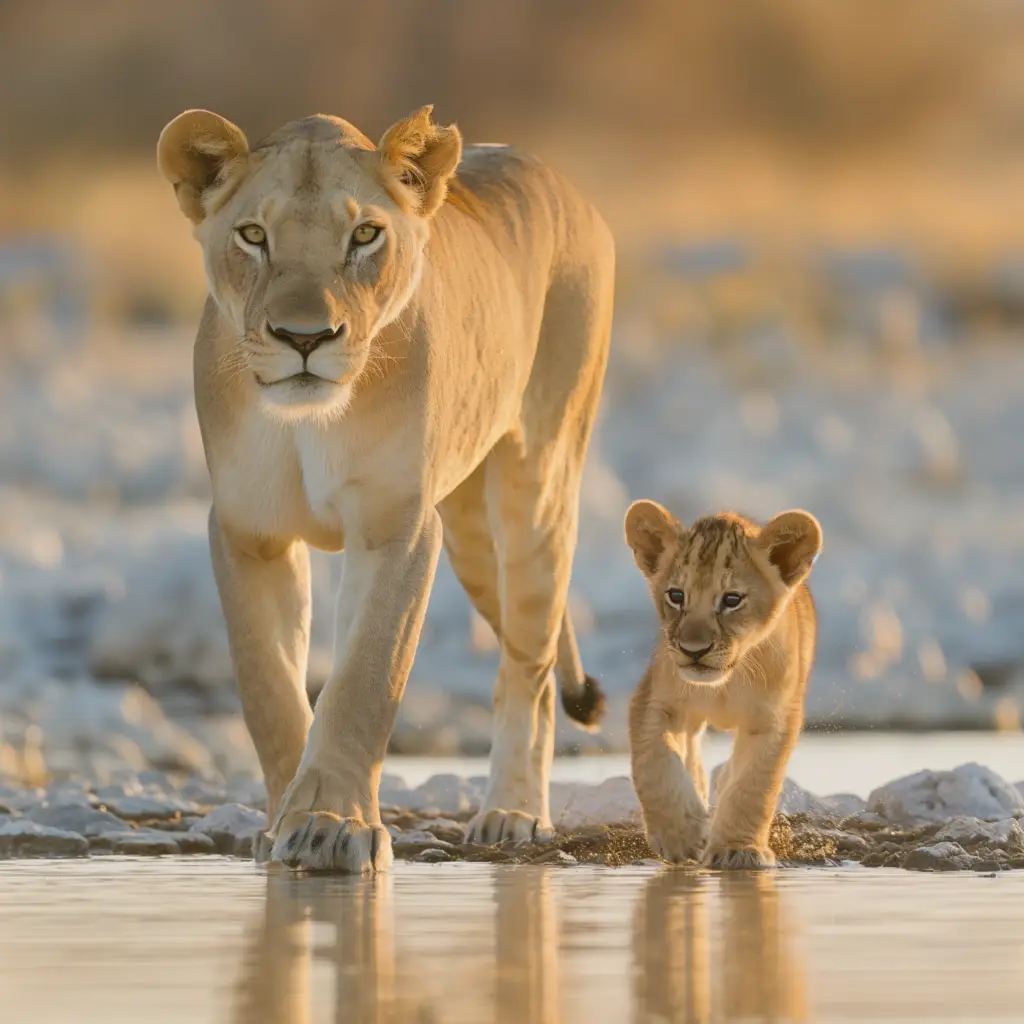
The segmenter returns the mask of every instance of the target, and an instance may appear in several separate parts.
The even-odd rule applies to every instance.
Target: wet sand
[[[393,874],[376,880],[302,877],[221,858],[148,860],[95,858],[85,861],[13,861],[0,864],[0,1005],[5,1023],[238,1022],[248,1024],[312,1024],[319,1021],[432,1024],[758,1020],[872,1021],[1019,1020],[1024,1004],[1024,931],[1020,926],[1024,873],[931,875],[881,869],[793,869],[727,876],[642,867],[618,869],[397,864]]]

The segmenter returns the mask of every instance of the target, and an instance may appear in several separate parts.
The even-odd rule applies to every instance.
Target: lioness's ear
[[[814,516],[804,510],[791,510],[774,517],[760,532],[758,543],[766,553],[770,562],[777,568],[784,583],[790,587],[795,587],[806,578],[821,549],[823,540],[820,524]]]
[[[158,140],[157,159],[160,171],[173,186],[181,209],[194,224],[202,221],[205,215],[202,201],[203,193],[216,182],[224,167],[230,160],[247,155],[249,148],[246,136],[237,126],[217,114],[202,109],[193,109],[182,113],[165,126]]]
[[[627,511],[624,524],[626,542],[633,552],[637,565],[646,576],[650,577],[656,573],[664,556],[679,539],[682,529],[681,525],[664,507],[653,501],[641,500],[633,503]]]
[[[382,137],[379,147],[386,169],[399,189],[412,198],[416,211],[425,217],[433,214],[445,199],[448,182],[461,159],[462,149],[462,136],[455,125],[439,126],[431,120],[432,105],[428,105],[393,125]]]

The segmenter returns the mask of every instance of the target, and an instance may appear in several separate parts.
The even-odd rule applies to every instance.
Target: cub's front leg
[[[733,869],[765,868],[775,866],[775,856],[769,846],[769,833],[791,752],[799,735],[801,721],[795,717],[780,729],[740,730],[737,734],[732,755],[723,771],[724,783],[720,786],[704,862],[710,868]]]
[[[708,812],[705,798],[697,789],[685,762],[700,765],[699,751],[691,755],[685,748],[687,744],[699,743],[699,735],[686,737],[675,728],[672,710],[652,701],[650,679],[645,678],[632,700],[630,710],[630,739],[633,782],[641,805],[647,838],[655,854],[665,860],[674,863],[699,860],[705,848],[708,832]]]
[[[299,868],[363,873],[388,869],[391,863],[391,838],[379,819],[378,790],[382,764],[396,714],[412,664],[441,547],[442,529],[438,514],[432,508],[417,520],[415,528],[385,541],[356,533],[348,543],[337,625],[338,662],[319,698],[302,759],[273,825],[271,859]]]

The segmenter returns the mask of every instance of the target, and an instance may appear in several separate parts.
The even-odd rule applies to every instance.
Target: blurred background
[[[800,504],[821,518],[827,543],[812,580],[823,627],[807,717],[811,729],[1019,729],[1024,701],[1024,352],[1024,4],[1018,0],[749,0],[742,4],[656,0],[521,0],[509,2],[179,0],[171,6],[115,0],[0,0],[0,774],[114,770],[118,765],[248,772],[255,764],[240,718],[204,536],[208,485],[191,396],[191,343],[205,293],[200,252],[153,160],[159,129],[184,107],[207,106],[239,123],[254,140],[290,119],[318,111],[343,115],[372,137],[424,102],[474,140],[515,142],[565,169],[598,204],[618,236],[620,267],[613,354],[587,474],[572,597],[585,661],[613,698],[607,729],[594,739],[560,727],[560,750],[624,750],[624,706],[654,644],[654,611],[620,534],[623,511],[634,497],[656,497],[687,519],[728,506],[759,518]],[[442,566],[393,749],[413,753],[479,753],[487,750],[495,646]],[[329,670],[337,558],[316,557],[312,691]]]

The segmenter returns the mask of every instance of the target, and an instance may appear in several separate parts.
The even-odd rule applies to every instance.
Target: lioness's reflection
[[[235,1024],[314,1024],[313,1005],[333,1004],[315,984],[314,966],[329,964],[334,979],[333,1019],[349,1024],[437,1024],[444,1022],[555,1024],[560,1021],[557,960],[558,931],[551,892],[551,873],[539,867],[500,872],[493,880],[494,916],[482,929],[478,909],[470,902],[447,917],[418,887],[404,889],[403,926],[397,951],[392,896],[393,877],[355,878],[299,876],[277,871],[267,872],[265,903],[251,930],[232,1008]],[[467,932],[477,932],[470,947],[463,945]]]
[[[309,1024],[311,1017],[311,976],[314,959],[333,964],[335,1020],[358,1024],[386,1024],[399,1019],[427,1024],[435,1019],[423,1008],[396,994],[394,983],[393,920],[390,899],[391,879],[386,876],[363,878],[318,878],[270,870],[267,875],[263,914],[252,930],[235,998],[233,1020],[241,1024]],[[327,942],[317,943],[316,925],[330,924]]]
[[[781,896],[771,873],[724,874],[716,878],[669,870],[649,880],[634,918],[635,1022],[705,1022],[713,1020],[801,1021],[806,1019],[805,979],[791,923],[785,915]]]

